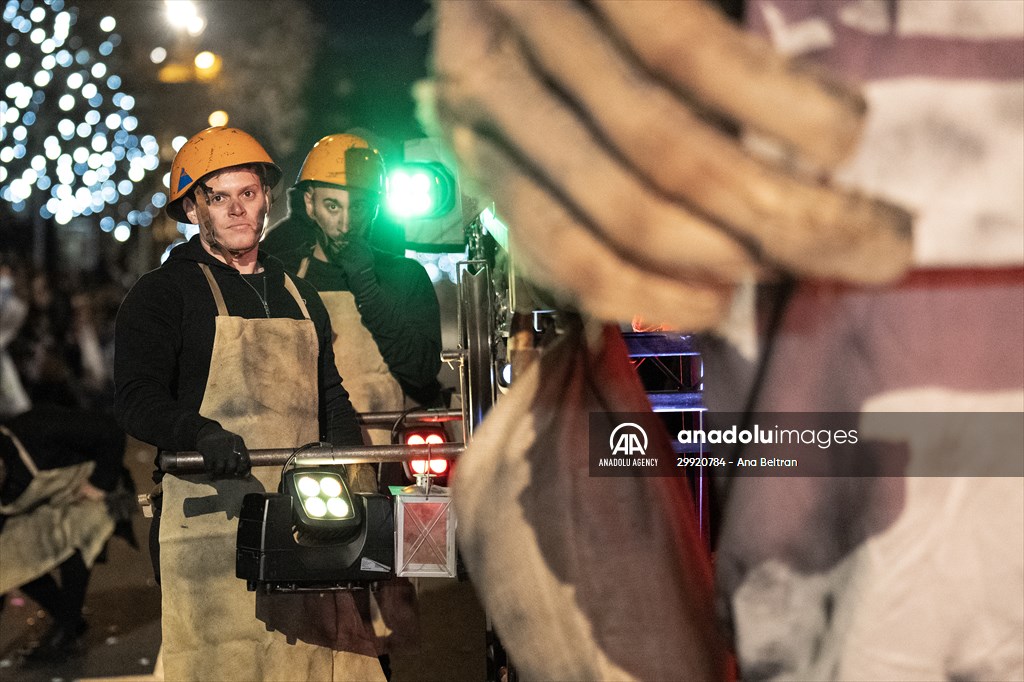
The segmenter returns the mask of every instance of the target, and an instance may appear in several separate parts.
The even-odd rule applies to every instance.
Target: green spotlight
[[[387,204],[388,211],[398,219],[422,219],[440,216],[450,211],[455,203],[455,185],[453,176],[442,164],[434,162],[404,163],[388,173]]]

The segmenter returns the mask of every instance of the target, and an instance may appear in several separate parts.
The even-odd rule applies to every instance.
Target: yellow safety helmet
[[[269,188],[273,188],[282,177],[282,171],[273,161],[262,146],[250,134],[238,129],[219,126],[205,129],[192,137],[179,149],[172,162],[170,182],[170,199],[166,208],[168,215],[180,222],[189,222],[182,205],[183,200],[195,183],[205,176],[216,171],[239,165],[261,164],[265,170],[265,179]]]
[[[371,148],[368,142],[362,138],[351,134],[336,134],[323,137],[313,147],[307,156],[300,171],[297,182],[320,182],[347,188],[367,190],[379,194],[383,194],[385,183],[385,169],[382,157],[376,149]]]

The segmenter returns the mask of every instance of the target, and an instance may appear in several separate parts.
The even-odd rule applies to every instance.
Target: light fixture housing
[[[250,493],[243,498],[236,541],[236,577],[245,580],[249,591],[291,592],[353,589],[385,581],[394,576],[394,509],[390,498],[378,493],[351,493],[346,482],[343,465],[296,466],[293,458],[282,471],[280,492]]]
[[[307,468],[288,468],[282,475],[282,490],[294,499],[293,507],[296,530],[301,536],[305,535],[320,539],[333,539],[354,534],[362,525],[362,506],[354,503],[353,498],[341,469],[323,467]]]

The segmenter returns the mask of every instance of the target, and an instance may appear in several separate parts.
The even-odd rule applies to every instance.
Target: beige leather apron
[[[400,411],[406,408],[404,393],[390,370],[369,330],[365,327],[351,292],[330,291],[319,293],[329,313],[334,334],[333,345],[336,365],[356,412]],[[382,654],[415,642],[419,639],[414,590],[406,579],[395,579],[382,585],[371,602],[374,629],[378,637],[378,652]],[[362,464],[347,467],[351,489],[368,492],[377,492],[376,474],[372,465]],[[391,444],[390,429],[370,429],[363,427],[364,442],[379,445]],[[304,278],[309,266],[309,257],[303,259],[296,274]]]
[[[79,550],[86,565],[91,567],[113,532],[114,523],[107,511],[105,502],[79,498],[76,491],[88,479],[96,465],[92,461],[72,466],[40,471],[20,440],[5,427],[0,427],[0,432],[11,439],[20,457],[33,477],[25,491],[13,502],[0,506],[0,513],[10,516],[0,533],[0,595],[19,587],[53,570]]]
[[[369,330],[364,326],[352,292],[326,291],[319,293],[329,313],[334,334],[333,347],[337,367],[354,408],[359,413],[390,411],[400,411],[404,409],[404,395],[400,385],[390,372],[389,368]],[[364,429],[364,441],[377,445],[390,444],[390,431],[386,429]],[[309,264],[308,256],[301,262],[297,275],[304,278]],[[359,465],[359,483],[366,470],[372,472],[371,465]]]
[[[383,673],[375,656],[374,643],[349,592],[259,596],[246,590],[245,582],[235,577],[235,551],[238,516],[243,496],[249,492],[276,491],[280,481],[279,467],[256,467],[245,479],[214,479],[206,474],[163,477],[163,513],[160,530],[162,593],[163,660],[167,680],[384,680]],[[225,429],[242,435],[249,449],[290,448],[318,440],[317,337],[304,303],[290,277],[285,274],[285,285],[302,310],[305,319],[246,319],[229,315],[219,288],[207,266],[201,265],[219,309],[209,375],[200,414],[219,422]]]

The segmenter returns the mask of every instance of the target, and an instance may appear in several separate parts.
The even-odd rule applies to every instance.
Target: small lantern
[[[404,577],[456,577],[456,559],[455,538],[456,520],[447,487],[436,486],[413,485],[395,491],[395,517],[396,523],[395,546],[396,575]]]

